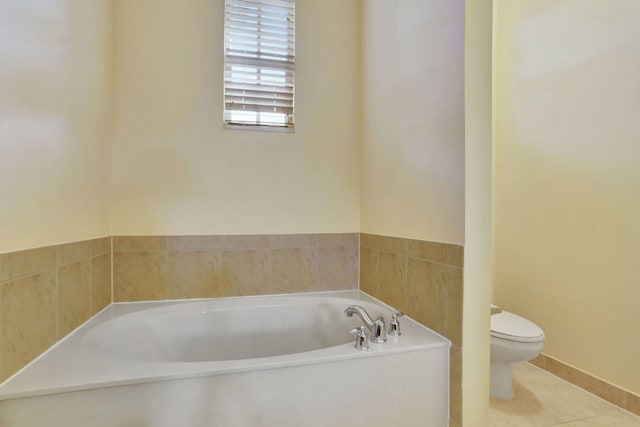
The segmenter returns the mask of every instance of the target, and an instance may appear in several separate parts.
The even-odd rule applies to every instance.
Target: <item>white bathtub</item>
[[[448,341],[406,317],[402,319],[402,336],[392,337],[384,344],[372,344],[367,352],[355,349],[349,330],[361,323],[358,317],[346,318],[343,310],[352,303],[364,307],[373,318],[382,315],[388,320],[392,310],[358,291],[332,293],[125,304],[114,304],[94,318],[0,386],[0,425],[95,426],[366,426],[446,426],[448,422]]]

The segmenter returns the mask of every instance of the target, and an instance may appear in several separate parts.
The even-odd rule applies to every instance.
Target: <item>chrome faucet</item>
[[[350,305],[344,312],[346,317],[350,317],[354,314],[357,314],[363,322],[369,332],[369,341],[376,343],[382,343],[387,341],[387,327],[384,319],[381,315],[374,322],[363,307],[356,305]]]

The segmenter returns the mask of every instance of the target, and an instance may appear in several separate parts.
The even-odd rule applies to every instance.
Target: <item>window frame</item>
[[[268,131],[295,132],[295,0],[225,0],[224,30],[223,101],[223,128]],[[242,114],[255,115],[255,119],[242,118]],[[273,100],[273,113],[266,110],[270,108]],[[269,116],[273,120],[264,120],[264,116]],[[264,15],[260,13],[264,4]],[[234,35],[237,41],[234,48]]]

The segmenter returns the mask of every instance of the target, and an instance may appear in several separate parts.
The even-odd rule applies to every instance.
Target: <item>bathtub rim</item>
[[[83,335],[91,329],[109,320],[148,309],[213,300],[250,300],[259,299],[321,297],[355,302],[364,301],[378,305],[389,311],[397,310],[362,291],[356,290],[345,290],[286,294],[258,295],[231,297],[125,302],[112,303],[99,312],[17,372],[0,384],[0,401],[13,399],[143,383],[167,381],[205,376],[225,375],[256,370],[278,369],[362,358],[390,356],[397,353],[427,350],[433,348],[451,348],[451,341],[407,316],[403,318],[403,335],[399,337],[389,337],[389,342],[382,344],[370,343],[370,351],[351,351],[352,342],[324,349],[292,354],[298,358],[290,361],[291,354],[235,361],[227,366],[213,366],[205,370],[204,364],[219,365],[228,362],[163,362],[131,361],[91,355],[88,366],[73,366],[69,369],[70,346],[80,344]],[[140,369],[142,365],[161,367],[168,365],[188,365],[169,373],[146,373],[141,377],[129,372],[128,378],[96,379],[96,364],[106,364],[108,369],[114,365],[127,365],[133,369]],[[53,381],[43,371],[61,373],[55,368],[62,369],[66,375],[64,380]],[[407,340],[407,336],[418,332],[417,342]],[[84,373],[93,381],[77,383]],[[127,369],[120,366],[121,371]]]

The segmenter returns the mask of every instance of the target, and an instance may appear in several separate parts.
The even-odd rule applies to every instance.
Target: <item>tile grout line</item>
[[[55,327],[54,340],[55,342],[59,341],[58,337],[59,333],[59,268],[57,265],[55,268],[55,280],[54,297],[55,307],[54,311],[55,321]]]
[[[110,251],[109,250],[110,257],[110,263],[109,267],[110,275],[110,304],[114,304],[114,251],[114,236],[109,237],[109,241]]]
[[[363,247],[367,249],[376,250],[381,253],[384,253],[396,255],[403,255],[409,258],[421,261],[424,261],[439,265],[441,265],[462,270],[465,267],[454,264],[448,264],[450,263],[436,261],[428,258],[423,258],[412,255],[405,253],[396,252],[392,251],[388,251],[377,248],[366,246]]]
[[[357,236],[357,285],[356,289],[361,292],[361,234],[363,233],[358,233]]]
[[[89,275],[88,279],[89,295],[88,308],[89,306],[89,314],[88,318],[91,318],[93,315],[93,265],[94,261],[93,252],[91,252],[92,256],[89,260]]]

